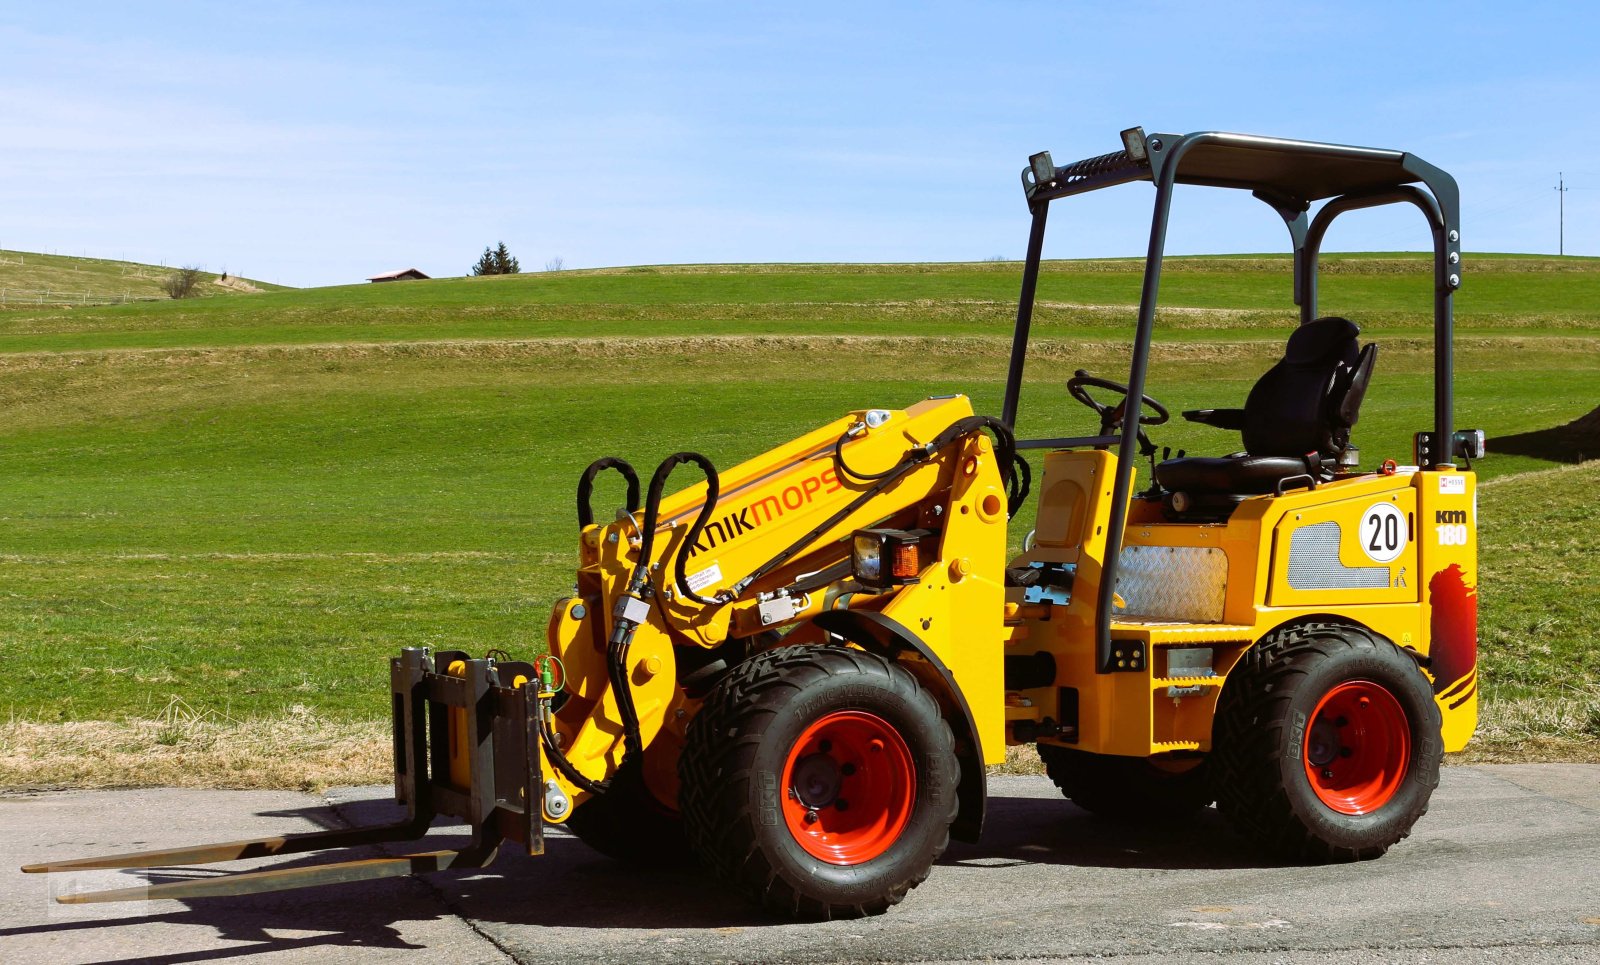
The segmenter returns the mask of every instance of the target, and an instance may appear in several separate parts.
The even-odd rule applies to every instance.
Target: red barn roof
[[[370,276],[367,280],[371,282],[379,282],[399,280],[428,279],[428,275],[415,268],[406,269]]]

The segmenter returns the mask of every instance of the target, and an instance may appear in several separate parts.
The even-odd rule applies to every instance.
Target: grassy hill
[[[173,268],[123,261],[0,250],[0,312],[25,309],[59,311],[67,307],[134,301],[169,299],[160,286],[173,272]],[[201,297],[247,294],[263,291],[286,291],[286,287],[232,277],[224,283],[218,274],[202,273]]]
[[[981,412],[999,410],[1018,264],[910,266],[670,266],[272,292],[244,298],[0,312],[0,650],[12,672],[0,678],[0,707],[15,718],[0,738],[0,782],[92,779],[82,754],[48,771],[65,720],[129,751],[136,773],[161,748],[194,749],[195,720],[253,735],[298,733],[322,747],[377,744],[363,760],[382,768],[383,660],[402,644],[526,653],[540,646],[550,601],[571,585],[575,476],[592,457],[621,454],[643,468],[686,446],[728,466],[858,406],[898,407],[932,393],[967,392]],[[1600,738],[1599,604],[1594,588],[1600,545],[1592,502],[1598,466],[1523,477],[1552,464],[1528,455],[1485,459],[1483,638],[1492,747]],[[1459,298],[1457,421],[1496,436],[1565,424],[1600,405],[1600,262],[1476,255]],[[1293,324],[1284,258],[1172,259],[1149,391],[1175,409],[1238,404]],[[1427,426],[1432,402],[1428,263],[1416,256],[1331,256],[1323,308],[1352,315],[1383,345],[1357,437],[1367,463],[1409,457],[1411,433]],[[1122,379],[1138,286],[1136,261],[1054,262],[1045,274],[1022,421],[1024,433],[1083,434],[1093,426],[1060,386],[1076,367]],[[1231,435],[1177,423],[1154,430],[1157,443],[1204,453],[1228,451]]]
[[[919,265],[836,265],[662,266],[452,279],[283,291],[244,303],[203,300],[68,310],[49,308],[0,313],[0,351],[185,347],[470,339],[740,335],[891,335],[1006,337],[1011,329],[1020,272],[1017,263]],[[1457,308],[1463,331],[1478,337],[1600,336],[1600,259],[1468,256]],[[1287,257],[1170,258],[1162,278],[1162,334],[1185,340],[1276,339],[1293,318]],[[1424,256],[1329,256],[1325,259],[1321,301],[1326,312],[1355,315],[1372,334],[1426,338],[1431,321],[1431,264]],[[1138,299],[1140,260],[1049,262],[1040,283],[1036,335],[1047,337],[1124,340]]]

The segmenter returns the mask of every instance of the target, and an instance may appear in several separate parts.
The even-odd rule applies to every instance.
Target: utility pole
[[[1564,195],[1569,189],[1564,188],[1564,172],[1558,172],[1558,185],[1555,189],[1558,193],[1559,202],[1558,255],[1564,256]]]

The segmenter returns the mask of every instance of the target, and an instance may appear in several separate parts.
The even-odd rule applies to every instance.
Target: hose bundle
[[[668,478],[676,468],[687,463],[696,464],[705,474],[707,486],[704,504],[677,551],[674,569],[675,584],[682,596],[706,606],[717,602],[701,597],[688,586],[685,569],[689,548],[697,543],[714,512],[720,493],[720,479],[714,465],[706,456],[693,452],[678,452],[664,459],[654,472],[644,504],[637,561],[615,611],[613,631],[607,643],[607,674],[621,714],[624,731],[624,757],[619,770],[644,752],[638,714],[628,676],[628,660],[633,635],[643,618],[638,607],[646,607],[655,593],[649,575],[660,508]],[[579,479],[578,503],[580,527],[591,525],[593,517],[590,501],[594,477],[607,468],[617,469],[628,482],[629,512],[638,511],[638,478],[630,465],[621,459],[607,458],[592,463]],[[540,737],[550,761],[577,787],[594,794],[603,794],[609,789],[610,781],[595,781],[582,775],[559,748],[547,720]]]

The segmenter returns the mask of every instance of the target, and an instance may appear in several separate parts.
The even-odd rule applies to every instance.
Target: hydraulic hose
[[[592,524],[594,520],[591,499],[594,481],[599,473],[607,469],[614,469],[625,478],[627,485],[627,508],[630,513],[637,512],[640,506],[640,482],[636,472],[626,460],[615,457],[604,457],[593,462],[585,469],[580,477],[577,492],[577,513],[580,530]]]
[[[833,452],[835,466],[840,476],[852,478],[859,481],[870,482],[882,479],[890,475],[905,461],[905,457],[879,473],[868,473],[858,472],[848,465],[843,454],[843,444],[861,431],[862,426],[858,424],[855,428],[842,434],[836,441]]]
[[[996,418],[984,415],[973,415],[958,420],[949,426],[929,443],[930,453],[983,428],[990,430],[995,436],[998,461],[1003,482],[1009,487],[1014,470],[1016,449],[1014,435],[1008,425]]]
[[[604,794],[609,788],[609,780],[597,782],[584,776],[565,756],[557,744],[553,733],[547,725],[540,728],[541,742],[548,758],[556,767],[574,786],[595,795]]]
[[[647,579],[647,569],[640,569],[647,563],[653,543],[660,503],[668,477],[680,465],[692,463],[700,467],[706,477],[707,489],[704,503],[679,548],[674,566],[674,584],[683,596],[702,605],[713,605],[716,601],[699,596],[688,586],[685,571],[689,550],[695,546],[714,513],[720,493],[720,478],[712,462],[702,454],[691,452],[679,452],[669,457],[660,464],[652,477],[643,525],[640,566],[636,566],[631,585],[642,586],[641,580]]]
[[[719,494],[720,482],[715,467],[706,456],[692,452],[678,452],[664,459],[653,475],[645,503],[638,557],[625,594],[618,600],[613,631],[607,644],[608,675],[617,700],[624,728],[624,763],[643,752],[638,716],[628,676],[628,656],[634,631],[648,616],[648,599],[654,594],[649,578],[655,531],[658,525],[660,505],[667,481],[674,469],[686,463],[697,464],[706,474],[707,487],[704,505],[679,548],[675,571],[678,588],[689,598],[704,605],[713,604],[689,590],[684,573],[684,563],[689,549],[698,539],[714,510]]]
[[[996,439],[996,455],[999,462],[1003,482],[1007,489],[1008,519],[1014,517],[1025,501],[1031,489],[1031,467],[1016,448],[1014,433],[1004,422],[991,416],[976,415],[958,420],[934,441],[941,446],[974,431],[989,429]]]
[[[685,597],[706,606],[717,602],[703,598],[689,589],[684,569],[689,548],[696,544],[713,513],[719,496],[720,480],[714,465],[704,454],[680,451],[665,459],[654,472],[644,505],[637,562],[614,611],[614,627],[607,646],[607,675],[617,701],[624,731],[624,766],[643,752],[639,717],[627,671],[629,651],[635,630],[649,615],[649,599],[655,594],[649,576],[660,505],[669,476],[679,466],[689,462],[699,466],[706,475],[707,489],[704,504],[678,550],[674,569],[677,587]],[[607,457],[591,464],[579,479],[578,506],[580,528],[594,522],[590,501],[594,477],[607,468],[617,470],[628,481],[628,508],[631,513],[639,510],[639,481],[636,473],[625,460]],[[581,774],[559,747],[550,726],[541,727],[541,740],[548,758],[573,785],[592,794],[603,794],[610,788],[610,781],[595,781]]]
[[[1013,454],[1014,469],[1008,484],[1008,519],[1014,518],[1027,498],[1031,488],[1031,467],[1019,450]]]

